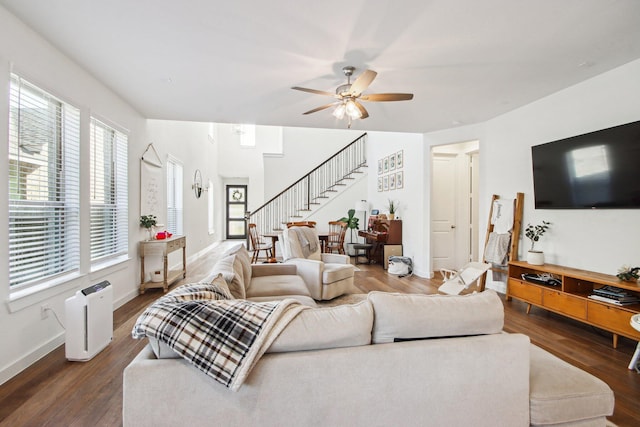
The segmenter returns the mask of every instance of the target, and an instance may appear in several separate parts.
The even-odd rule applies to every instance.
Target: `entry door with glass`
[[[244,215],[247,210],[247,185],[226,185],[226,204],[227,232],[226,239],[247,239]]]

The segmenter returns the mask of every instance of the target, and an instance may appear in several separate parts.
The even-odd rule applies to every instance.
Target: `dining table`
[[[282,231],[276,231],[272,232],[262,233],[262,236],[266,238],[270,238],[272,243],[271,258],[267,259],[266,263],[277,263],[276,245],[279,239],[282,234]],[[326,244],[329,235],[328,232],[322,232],[318,233],[318,237],[320,244],[321,248],[321,252],[325,253],[326,249]]]

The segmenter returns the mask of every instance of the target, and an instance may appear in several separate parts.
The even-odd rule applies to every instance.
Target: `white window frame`
[[[52,95],[39,87],[12,73],[10,78],[9,121],[9,239],[9,286],[11,297],[62,283],[67,277],[79,275],[80,261],[80,113],[78,108]]]
[[[92,116],[90,120],[90,188],[89,194],[90,200],[90,255],[92,272],[96,270],[121,261],[128,256],[128,140],[128,135]]]
[[[183,224],[184,210],[183,206],[184,196],[184,170],[182,162],[172,156],[167,156],[167,162],[166,179],[167,185],[166,201],[167,205],[167,220],[166,229],[171,233],[177,235],[184,235],[183,228]]]

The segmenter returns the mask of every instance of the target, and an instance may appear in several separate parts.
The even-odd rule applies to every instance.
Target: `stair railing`
[[[345,185],[346,180],[354,179],[352,175],[359,172],[359,169],[366,165],[366,132],[339,151],[258,208],[252,212],[248,213],[248,221],[257,225],[258,229],[264,232],[280,231],[286,222],[293,221],[302,217],[304,212],[309,212],[314,205],[320,204],[321,200],[329,197],[329,193],[336,192],[338,186]]]

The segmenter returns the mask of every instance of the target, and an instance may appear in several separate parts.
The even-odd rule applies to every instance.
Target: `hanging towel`
[[[502,234],[495,232],[490,232],[485,250],[484,257],[486,262],[502,265],[506,264],[511,234],[507,233]]]
[[[493,231],[499,234],[504,234],[509,232],[513,229],[514,215],[514,203],[513,199],[507,200],[497,199],[493,203],[491,222],[494,226]]]

